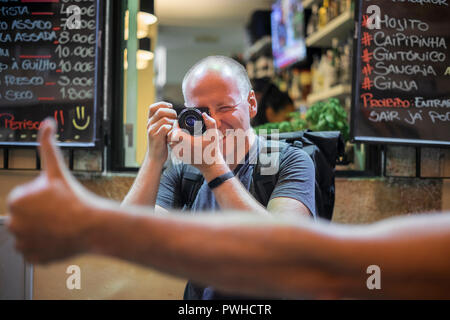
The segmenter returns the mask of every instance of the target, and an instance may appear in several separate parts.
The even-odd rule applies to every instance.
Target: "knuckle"
[[[168,109],[167,107],[163,107],[159,109],[154,113],[155,118],[162,118],[171,119],[175,119],[177,118],[177,114],[175,110],[172,109]]]
[[[178,117],[176,116],[178,116],[176,111],[173,109],[169,109],[171,110],[168,110],[171,117],[176,118]]]
[[[157,110],[156,111],[154,115],[154,116],[156,119],[160,119],[160,118],[164,117],[165,111],[166,110],[162,107]]]
[[[149,117],[151,117],[158,113],[160,109],[166,108],[168,107],[166,103],[162,102],[157,102],[151,105],[150,104],[149,111]]]
[[[168,135],[166,134],[170,131],[171,127],[170,125],[163,125],[162,127],[161,125],[160,133],[164,135]]]
[[[162,108],[158,108],[155,112],[154,116],[159,116],[160,115],[162,111],[161,112]]]
[[[172,117],[166,116],[163,118],[165,123],[168,124],[172,125],[174,120],[175,119],[170,118]]]
[[[151,116],[157,109],[158,108],[158,104],[156,103],[151,105],[150,104],[149,111],[149,116]]]
[[[155,125],[151,125],[148,131],[151,136],[153,136],[155,133]]]

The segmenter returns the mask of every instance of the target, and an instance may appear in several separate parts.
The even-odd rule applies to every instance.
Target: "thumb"
[[[56,142],[54,137],[56,130],[56,124],[53,119],[47,119],[43,121],[38,134],[38,141],[40,145],[39,150],[40,155],[44,172],[49,178],[60,178],[64,177],[65,168],[62,155],[60,149],[56,146]]]

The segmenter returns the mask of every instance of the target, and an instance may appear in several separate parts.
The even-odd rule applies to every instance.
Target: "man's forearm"
[[[129,207],[126,214],[109,205],[98,210],[91,210],[97,222],[87,233],[87,248],[92,252],[114,256],[151,267],[207,285],[212,285],[223,291],[266,297],[311,298],[331,297],[420,298],[450,297],[450,276],[447,272],[450,268],[450,218],[436,219],[437,225],[427,226],[428,231],[421,232],[422,222],[410,219],[411,223],[401,223],[360,227],[315,225],[305,220],[295,226],[285,221],[269,217],[257,217],[249,215],[158,216],[136,215],[148,213],[137,207]],[[378,265],[381,269],[381,290],[368,290],[366,282],[369,275],[366,271],[369,265]]]
[[[299,293],[293,293],[289,278],[297,272],[290,266],[284,266],[286,258],[281,255],[284,250],[276,250],[279,254],[271,253],[271,247],[287,240],[285,229],[281,232],[273,225],[279,221],[269,217],[256,217],[250,214],[239,215],[228,214],[222,217],[209,215],[188,216],[175,214],[162,216],[148,215],[150,210],[131,206],[118,210],[112,202],[96,201],[102,206],[87,211],[93,222],[82,235],[84,248],[87,252],[112,256],[134,262],[207,285],[212,285],[223,291],[238,292],[245,294],[272,297],[290,297]],[[273,237],[278,238],[274,243]],[[291,228],[285,224],[284,228]],[[280,275],[283,279],[277,279]],[[280,269],[276,270],[278,264]]]
[[[122,203],[128,205],[145,205],[153,207],[155,206],[156,199],[158,191],[161,175],[163,168],[163,163],[156,161],[151,160],[146,156],[142,165],[130,190],[124,199]]]

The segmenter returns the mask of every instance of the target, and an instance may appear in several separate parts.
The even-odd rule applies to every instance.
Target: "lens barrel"
[[[206,126],[203,119],[202,113],[199,109],[191,107],[190,108],[186,108],[182,110],[178,116],[178,120],[180,128],[185,129],[192,135],[202,135],[206,130]],[[201,131],[197,129],[200,132],[195,132],[196,127],[195,126],[196,122],[200,122],[199,127],[197,128],[201,128]]]

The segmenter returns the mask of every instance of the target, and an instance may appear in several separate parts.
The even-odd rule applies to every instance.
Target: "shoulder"
[[[260,146],[267,148],[270,150],[279,150],[283,152],[280,152],[281,161],[289,161],[296,158],[301,161],[312,161],[309,155],[301,148],[292,145],[286,142],[278,140],[273,140],[267,139],[262,136],[257,136]]]
[[[277,174],[281,177],[289,177],[293,174],[307,175],[309,177],[315,177],[315,167],[310,155],[301,148],[300,148],[279,140],[269,140],[259,136],[260,148],[258,156],[258,163],[261,169],[259,170],[265,170],[265,174],[271,175],[273,174]]]
[[[314,164],[310,156],[303,149],[290,145],[286,146],[284,151],[281,155],[280,160],[280,164],[283,168],[283,166],[290,166],[310,168],[314,171]]]
[[[291,145],[287,145],[281,154],[280,159],[280,163],[277,182],[273,192],[270,197],[272,199],[279,197],[286,197],[294,199],[300,202],[307,207],[314,217],[316,212],[315,207],[315,168],[313,162],[307,152],[299,148]]]

